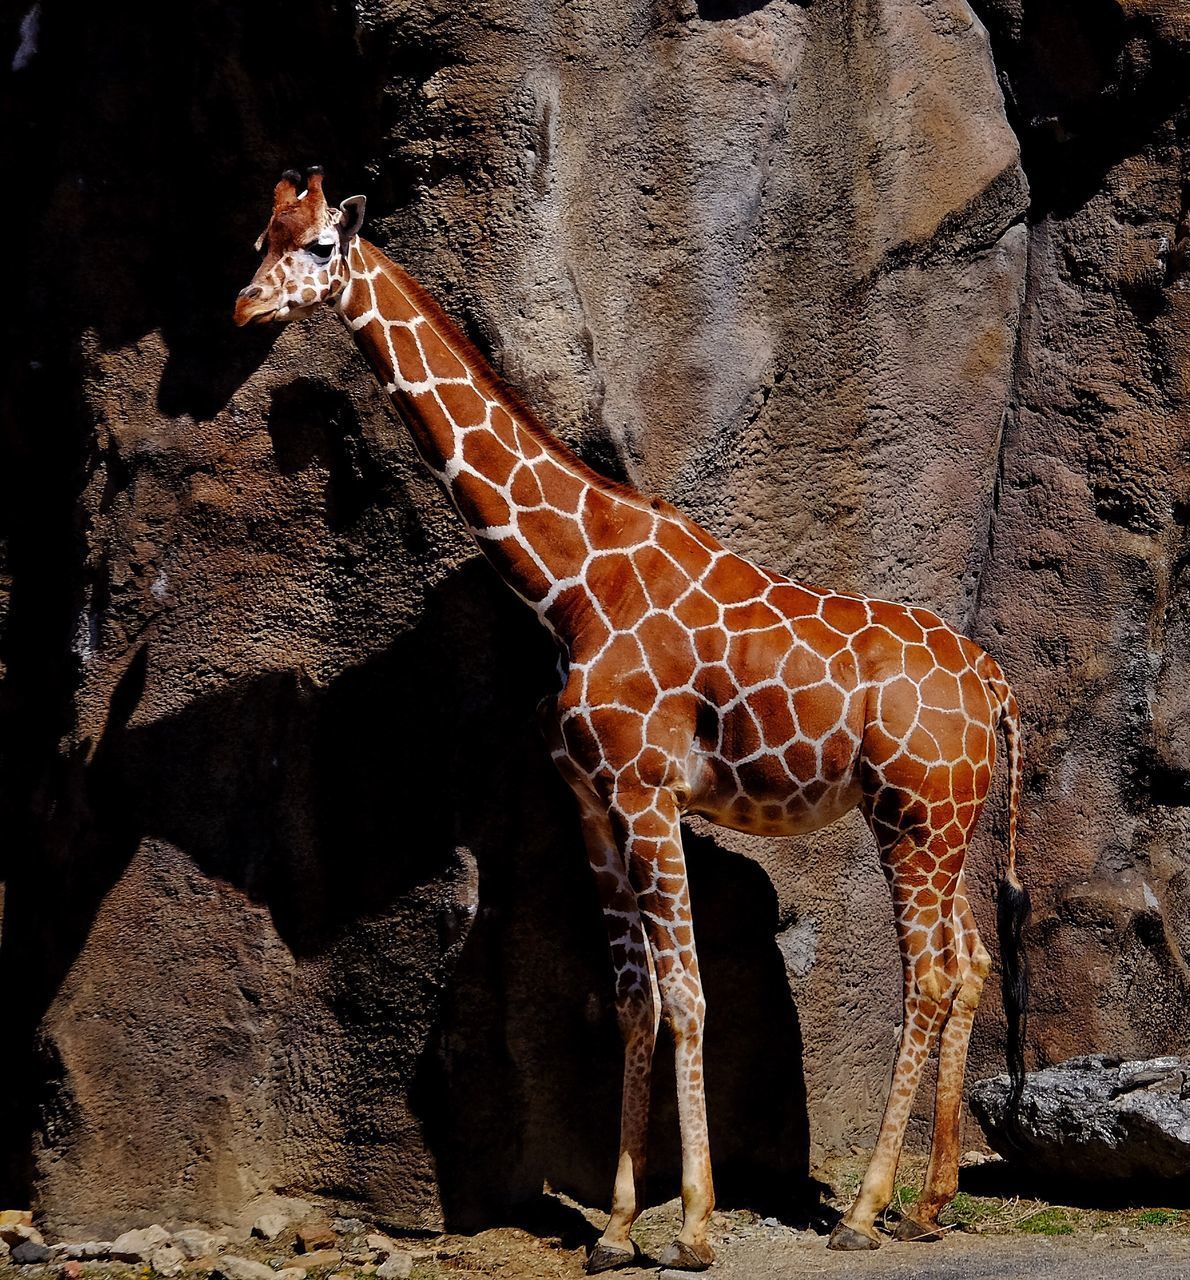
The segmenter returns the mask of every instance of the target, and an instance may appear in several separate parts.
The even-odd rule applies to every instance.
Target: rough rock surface
[[[971,1089],[971,1105],[995,1150],[1039,1174],[1096,1183],[1134,1180],[1141,1183],[1190,1179],[1190,1058],[1171,1057],[1125,1062],[1102,1055],[1088,1055],[1027,1075],[1017,1126],[1006,1125],[1006,1107],[1011,1089],[1007,1075],[981,1081]]]
[[[620,1067],[603,938],[569,800],[538,743],[533,709],[553,680],[550,645],[474,553],[333,317],[277,332],[233,333],[227,317],[280,169],[321,160],[333,193],[368,192],[371,236],[433,289],[544,418],[593,464],[676,501],[743,552],[804,578],[929,604],[993,649],[1021,690],[1030,762],[1024,858],[1048,962],[1032,1027],[1042,1059],[1099,1046],[1157,1053],[1184,1032],[1190,889],[1185,863],[1190,767],[1186,706],[1186,424],[1184,106],[1162,87],[1185,63],[1185,27],[1167,6],[986,0],[992,43],[963,0],[634,0],[626,5],[293,0],[238,9],[192,0],[125,26],[96,13],[34,9],[31,42],[3,19],[20,64],[6,83],[14,163],[27,189],[27,306],[11,308],[0,478],[0,741],[7,886],[0,977],[10,995],[8,1057],[20,1075],[0,1141],[0,1193],[37,1204],[53,1229],[107,1237],[152,1218],[251,1227],[260,1197],[281,1186],[406,1226],[479,1225],[549,1182],[595,1201],[611,1186]],[[802,1184],[810,1155],[871,1142],[891,1060],[900,989],[886,888],[855,818],[811,840],[761,842],[692,828],[687,850],[707,993],[711,1134],[722,1196],[781,1202]],[[664,1193],[675,1186],[676,1122],[662,1066],[652,1166]],[[985,923],[1001,835],[990,824],[972,862],[976,912]],[[1000,1062],[1000,1009],[992,997],[978,1025],[973,1070]],[[1055,76],[1039,47],[1069,57]]]
[[[10,1258],[13,1263],[20,1266],[43,1264],[50,1260],[50,1249],[43,1244],[30,1240],[24,1240],[10,1249]]]
[[[212,1276],[222,1277],[226,1280],[274,1280],[277,1273],[265,1264],[235,1255],[224,1255],[218,1259],[217,1268],[211,1272]]]
[[[171,1241],[169,1233],[160,1224],[154,1224],[148,1227],[132,1229],[121,1234],[113,1241],[109,1256],[116,1261],[148,1263],[156,1252]]]

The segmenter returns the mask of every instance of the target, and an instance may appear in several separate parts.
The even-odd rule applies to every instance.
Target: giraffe
[[[587,1260],[590,1274],[630,1264],[640,1255],[629,1232],[641,1208],[651,1068],[661,1018],[669,1027],[675,1056],[682,1155],[682,1226],[661,1264],[703,1270],[715,1257],[706,1233],[714,1201],[703,1081],[703,998],[679,824],[686,813],[744,832],[785,835],[818,829],[858,806],[872,831],[891,893],[903,975],[904,1022],[890,1090],[873,1155],[859,1193],[830,1236],[832,1249],[876,1249],[875,1219],[891,1199],[897,1162],[923,1064],[937,1042],[939,1059],[931,1152],[921,1197],[895,1230],[903,1241],[939,1238],[938,1214],[957,1190],[960,1111],[968,1040],[991,960],[977,931],[964,879],[965,851],[991,785],[998,728],[1005,734],[1010,778],[1008,847],[998,893],[1010,1067],[1019,1100],[1026,977],[1020,943],[1029,899],[1014,869],[1021,768],[1019,709],[998,663],[929,610],[800,584],[738,556],[667,502],[598,476],[534,419],[440,307],[408,274],[360,236],[366,198],[327,204],[321,169],[287,171],[276,186],[259,269],[235,302],[236,324],[291,321],[328,303],[346,324],[485,557],[552,635],[559,650],[560,689],[539,710],[549,752],[578,802],[583,838],[604,915],[615,974],[615,1009],[624,1047],[620,1143],[608,1224]]]

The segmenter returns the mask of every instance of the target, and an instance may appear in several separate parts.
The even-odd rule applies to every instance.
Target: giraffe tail
[[[1005,871],[997,890],[997,926],[1001,963],[1001,988],[1007,1026],[1006,1056],[1009,1070],[1010,1087],[1006,1116],[1006,1129],[1011,1136],[1019,1126],[1019,1110],[1025,1083],[1024,1047],[1027,1024],[1029,972],[1023,936],[1031,913],[1030,895],[1016,873],[1016,839],[1023,768],[1019,711],[1015,697],[1003,675],[993,664],[994,674],[988,671],[988,683],[999,705],[999,726],[1005,736],[1010,780],[1008,850]]]

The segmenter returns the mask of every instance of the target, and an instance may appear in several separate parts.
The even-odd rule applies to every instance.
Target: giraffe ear
[[[343,200],[340,205],[341,215],[339,226],[339,230],[342,243],[346,247],[362,228],[365,213],[366,199],[365,195],[356,195]]]
[[[264,231],[261,232],[254,243],[254,250],[259,253],[263,249],[267,236],[268,228],[266,227]]]

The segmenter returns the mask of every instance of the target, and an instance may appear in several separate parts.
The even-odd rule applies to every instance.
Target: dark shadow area
[[[359,1037],[359,1092],[408,1096],[432,1160],[450,1226],[471,1229],[511,1220],[531,1228],[543,1179],[594,1203],[608,1196],[614,1171],[622,1054],[614,1019],[606,945],[570,799],[539,744],[533,708],[554,679],[551,645],[530,616],[477,558],[430,593],[420,624],[381,654],[323,687],[293,669],[270,673],[199,698],[175,715],[132,728],[152,655],[150,643],[139,646],[115,687],[104,734],[60,763],[40,835],[47,857],[9,905],[54,893],[54,916],[13,911],[4,946],[23,960],[34,1014],[46,1010],[84,945],[101,904],[146,841],[163,841],[182,851],[206,877],[227,882],[267,908],[286,946],[296,958],[331,962],[328,995],[347,1040]],[[807,1181],[808,1140],[800,1033],[776,943],[777,898],[760,867],[687,832],[687,846],[708,1000],[708,1099],[721,1200],[803,1221],[813,1189]],[[652,1191],[660,1199],[676,1193],[680,1164],[670,1048],[663,1038],[658,1057]],[[359,936],[361,919],[379,917],[424,898],[416,933],[375,955]],[[32,1122],[61,1107],[62,1067],[44,1042],[33,1059]],[[432,1004],[395,980],[415,959],[442,972]],[[459,849],[476,862],[478,914],[444,888],[458,882]],[[305,1188],[383,1209],[362,1182]],[[503,752],[518,761],[519,783],[485,763]],[[366,1146],[377,1120],[361,1120],[358,1141]],[[311,443],[288,437],[294,458]]]
[[[960,1191],[975,1196],[1035,1199],[1056,1205],[1110,1211],[1157,1206],[1182,1209],[1190,1208],[1190,1186],[1184,1181],[1130,1181],[1126,1183],[1090,1183],[1046,1173],[1012,1161],[995,1161],[960,1170]]]
[[[7,885],[0,980],[12,995],[6,1021],[9,1110],[0,1132],[0,1199],[29,1204],[34,1142],[73,1128],[67,1070],[42,1028],[107,899],[146,844],[177,848],[201,874],[264,906],[295,961],[325,968],[323,994],[349,1047],[336,1114],[362,1163],[354,1186],[336,1171],[305,1189],[359,1200],[382,1218],[389,1182],[364,1161],[394,1126],[376,1098],[408,1097],[451,1225],[484,1225],[510,1217],[579,1239],[583,1228],[539,1200],[543,1179],[595,1202],[609,1193],[614,1166],[621,1066],[605,940],[570,798],[541,749],[533,709],[553,681],[554,652],[536,622],[479,561],[469,562],[428,595],[418,626],[325,686],[290,667],[236,681],[146,725],[136,721],[157,641],[139,640],[114,688],[100,739],[76,743],[75,696],[111,586],[106,548],[89,545],[87,485],[99,474],[103,513],[149,464],[107,438],[95,354],[128,349],[162,375],[142,421],[209,422],[268,358],[280,331],[233,329],[229,306],[252,270],[272,179],[287,165],[324,162],[332,196],[365,188],[374,219],[401,208],[416,182],[441,180],[448,150],[412,147],[381,175],[366,171],[397,123],[414,144],[435,128],[412,107],[416,85],[463,55],[424,29],[396,48],[342,5],[273,0],[239,9],[208,0],[169,7],[136,4],[121,17],[42,7],[35,57],[2,89],[15,165],[30,193],[25,306],[9,308],[0,438],[0,527],[12,589],[0,644],[0,806]],[[809,1190],[800,1031],[776,943],[776,895],[756,865],[692,836],[688,847],[709,1013],[708,1093],[721,1197],[796,1219]],[[348,396],[302,377],[273,393],[267,424],[283,475],[326,465],[326,525],[340,532],[385,498],[387,480]],[[660,1049],[653,1168],[659,1196],[676,1190],[678,1169],[671,1054]],[[715,3],[706,16],[736,16],[756,6]],[[380,937],[368,924],[391,913],[402,927]],[[14,48],[19,14],[0,23]],[[614,453],[591,459],[619,473]]]
[[[724,849],[711,837],[683,829],[700,966],[707,1000],[706,1057],[708,1117],[719,1204],[751,1208],[764,1215],[804,1224],[819,1202],[820,1185],[809,1178],[809,1132],[800,1023],[776,935],[780,927],[777,895],[766,873],[751,859]],[[677,1121],[670,1063],[663,1071],[666,1103],[658,1106],[654,1149],[660,1152],[677,1137]],[[679,1188],[670,1184],[667,1194],[676,1194]]]
[[[1137,154],[1159,134],[1161,124],[1185,108],[1187,79],[1190,75],[1190,50],[1164,38],[1141,10],[1130,13],[1110,0],[1027,0],[1023,6],[1004,5],[995,0],[974,0],[973,6],[988,28],[1005,95],[1008,118],[1022,145],[1022,163],[1031,186],[1031,221],[1068,216],[1104,187],[1104,174],[1127,156]]]
[[[545,756],[532,710],[553,679],[551,644],[530,616],[477,558],[430,592],[421,622],[380,655],[321,687],[296,670],[276,671],[196,699],[177,714],[132,728],[152,655],[149,643],[137,649],[114,690],[103,737],[62,762],[41,834],[48,857],[20,889],[43,899],[54,885],[54,915],[13,911],[4,946],[24,960],[35,1011],[45,1011],[84,945],[101,904],[146,841],[162,841],[184,852],[203,876],[226,882],[266,907],[292,955],[329,964],[327,995],[348,1044],[358,1039],[358,1061],[341,1103],[349,1115],[369,1095],[407,1096],[430,1154],[449,1225],[464,1230],[511,1221],[535,1230],[543,1181],[597,1204],[609,1194],[614,1170],[622,1057],[611,1001],[611,966],[570,798]],[[777,900],[759,866],[687,831],[686,842],[708,1003],[708,1102],[720,1200],[801,1223],[812,1216],[819,1189],[808,1180],[808,1135],[800,1031],[777,945]],[[677,1193],[680,1161],[670,1046],[663,1035],[658,1058],[650,1192],[658,1199]],[[62,1067],[43,1043],[34,1060],[33,1118],[62,1107]],[[361,1164],[360,1179],[301,1188],[365,1205],[382,1219],[385,1205]],[[363,921],[405,911],[414,926],[376,952],[362,930]],[[477,911],[458,891],[461,849],[475,863]],[[347,1141],[374,1142],[377,1117],[365,1107]],[[433,990],[399,981],[411,967],[436,973]],[[487,763],[502,752],[518,762],[518,781]],[[581,1227],[550,1221],[539,1230],[576,1239]]]
[[[108,495],[129,482],[134,464],[97,439],[107,411],[86,387],[97,351],[117,349],[151,335],[145,359],[165,358],[155,402],[144,414],[208,420],[267,357],[280,331],[235,331],[229,317],[234,296],[256,265],[253,242],[267,216],[269,185],[284,167],[322,160],[331,172],[332,194],[365,184],[365,163],[399,116],[420,128],[407,100],[422,79],[457,56],[431,32],[393,47],[380,32],[358,27],[352,9],[311,0],[271,0],[240,10],[212,0],[186,0],[168,9],[136,2],[116,22],[104,11],[18,5],[0,17],[4,57],[25,49],[0,86],[10,170],[20,174],[24,193],[19,302],[4,312],[5,375],[0,402],[0,588],[7,587],[0,637],[0,817],[7,896],[0,974],[16,1001],[8,1020],[11,1107],[0,1141],[0,1199],[28,1203],[30,1140],[41,1083],[30,1045],[56,987],[56,963],[31,973],[42,926],[30,917],[47,873],[56,871],[72,886],[61,943],[46,954],[63,954],[87,932],[88,910],[117,875],[125,841],[99,840],[85,829],[86,793],[123,752],[105,744],[88,784],[84,750],[60,752],[72,729],[80,649],[108,587],[103,556],[90,560],[82,531],[84,489],[93,471],[104,468]],[[379,216],[406,200],[414,172],[367,176],[370,209]],[[302,700],[271,678],[238,708],[251,721],[262,703],[296,705]],[[366,467],[333,503],[336,518],[367,499]],[[106,803],[106,820],[132,829],[132,822]],[[64,849],[77,839],[74,858],[63,866]]]
[[[324,498],[328,529],[336,533],[352,526],[368,507],[384,498],[389,474],[366,444],[357,411],[349,397],[315,378],[299,378],[274,390],[266,422],[279,470],[287,476],[304,470],[316,461],[324,463],[330,474]]]

